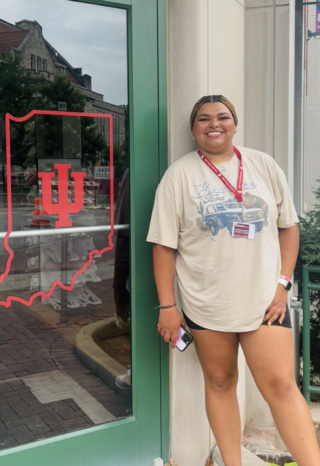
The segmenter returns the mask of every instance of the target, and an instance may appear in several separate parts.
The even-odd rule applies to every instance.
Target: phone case
[[[180,326],[179,330],[179,334],[177,339],[176,346],[177,349],[182,352],[185,351],[188,346],[192,343],[193,339],[192,335],[182,326]]]

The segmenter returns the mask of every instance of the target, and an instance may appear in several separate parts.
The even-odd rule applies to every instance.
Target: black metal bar
[[[303,2],[302,4],[303,6],[308,5],[315,5],[319,4],[320,6],[320,1],[313,1],[311,2]]]

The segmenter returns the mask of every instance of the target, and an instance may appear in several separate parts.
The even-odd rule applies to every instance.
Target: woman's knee
[[[231,389],[235,389],[237,385],[238,377],[238,373],[237,369],[233,371],[232,370],[228,371],[218,371],[220,372],[215,371],[204,374],[206,388],[212,391],[216,391],[221,392],[228,391]]]
[[[262,394],[268,402],[275,398],[280,401],[281,400],[288,400],[296,392],[297,388],[294,378],[291,374],[279,374],[274,376],[264,383],[261,388]]]

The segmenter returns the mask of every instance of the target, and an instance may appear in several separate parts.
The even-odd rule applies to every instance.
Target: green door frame
[[[169,449],[169,413],[168,348],[160,341],[156,331],[157,313],[154,309],[157,301],[152,271],[151,246],[145,242],[156,187],[167,165],[166,21],[166,0],[71,0],[80,2],[126,9],[128,14],[128,66],[129,84],[131,208],[131,279],[132,301],[132,417],[102,425],[6,450],[0,452],[0,463],[6,466],[44,466],[89,466],[124,465],[137,466],[153,464],[153,459],[160,456],[167,460]]]

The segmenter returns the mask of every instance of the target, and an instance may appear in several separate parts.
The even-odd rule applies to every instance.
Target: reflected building
[[[104,96],[93,89],[92,77],[75,68],[43,37],[41,25],[36,21],[23,20],[13,24],[0,19],[0,231],[2,235],[0,242],[0,366],[11,363],[0,374],[0,386],[9,380],[22,387],[29,404],[28,413],[37,415],[26,422],[27,411],[23,412],[15,427],[29,434],[24,436],[2,435],[0,450],[106,423],[131,416],[131,386],[123,379],[131,370],[131,326],[121,327],[116,317],[117,308],[114,299],[114,282],[124,284],[126,311],[130,312],[130,250],[122,245],[129,244],[130,220],[130,191],[124,179],[116,220],[114,214],[122,173],[129,173],[128,132],[124,130],[127,108],[104,102]],[[96,85],[112,78],[113,69],[127,61],[126,38],[127,25],[126,12],[122,10],[117,28],[120,46],[115,63],[106,58],[93,73]],[[89,327],[96,330],[90,337],[90,342],[103,364],[99,373],[94,361],[80,341]],[[49,398],[40,399],[32,388],[33,377],[40,381],[47,380],[50,388]],[[58,0],[51,9],[47,4],[45,15],[39,20],[47,31],[54,20]],[[126,102],[127,66],[122,69],[122,87],[110,84],[111,93],[116,88]],[[70,17],[67,10],[63,20],[69,29],[76,29],[78,18],[73,9]],[[103,26],[113,10],[98,8],[92,24],[102,17]],[[111,37],[104,26],[96,38],[99,45],[109,43]],[[93,68],[102,59],[99,47],[89,52]],[[75,52],[67,52],[72,59],[80,49],[84,67],[88,58],[80,44],[75,43]],[[8,434],[11,425],[3,425],[3,397],[0,389],[0,424]],[[63,34],[62,15],[52,34]],[[20,349],[16,359],[5,359],[4,344],[12,356]],[[13,4],[20,17],[33,17],[31,13],[19,9]],[[18,325],[19,329],[12,327],[14,335],[4,333],[11,324]],[[114,144],[110,144],[110,127],[114,127]],[[88,6],[79,4],[80,10],[86,14]],[[67,9],[71,2],[61,1],[60,5]],[[62,417],[53,409],[66,410]],[[29,365],[18,366],[28,358]],[[30,433],[34,425],[37,433]],[[9,342],[17,344],[13,349]]]
[[[87,74],[83,74],[81,67],[75,68],[44,38],[41,25],[37,21],[23,20],[16,22],[15,25],[9,23],[0,18],[0,58],[9,54],[16,60],[19,65],[29,71],[32,76],[41,76],[48,81],[54,81],[54,76],[58,74],[63,75],[83,94],[86,100],[84,112],[104,114],[108,113],[113,115],[113,138],[114,146],[120,147],[125,139],[125,117],[124,108],[104,101],[104,95],[92,90],[92,77]],[[98,132],[103,136],[109,146],[109,127],[105,124],[104,119],[97,118],[96,123]],[[68,110],[63,102],[53,102],[52,106],[54,110]]]

